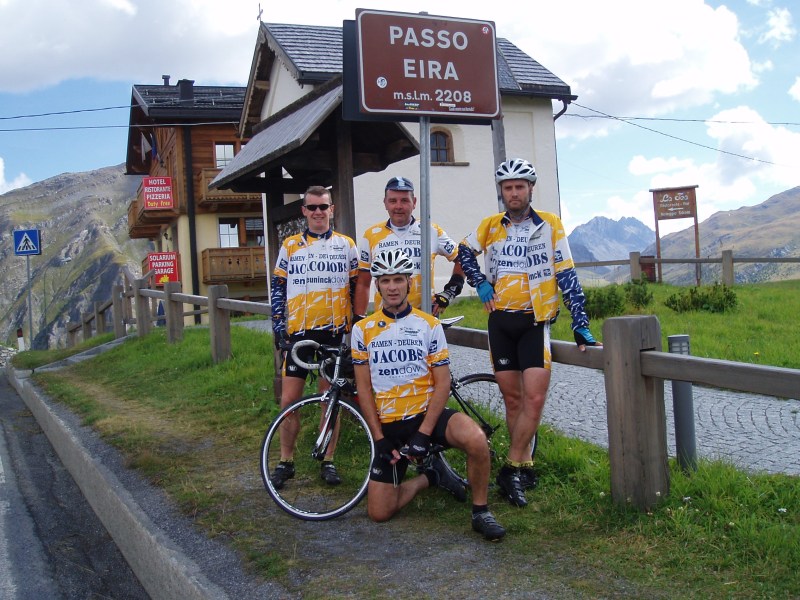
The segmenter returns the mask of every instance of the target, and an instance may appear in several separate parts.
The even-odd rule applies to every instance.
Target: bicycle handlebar
[[[323,363],[308,363],[299,358],[298,354],[298,350],[304,348],[310,348],[311,350],[315,350],[319,348],[320,344],[313,340],[300,340],[291,345],[290,353],[293,360],[298,366],[310,371],[320,369]]]

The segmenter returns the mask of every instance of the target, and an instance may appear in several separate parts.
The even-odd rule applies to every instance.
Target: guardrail
[[[626,316],[606,319],[603,328],[604,347],[587,347],[586,352],[579,352],[574,343],[552,341],[553,361],[603,371],[607,403],[612,498],[618,505],[632,505],[643,511],[650,510],[670,492],[663,380],[670,379],[778,397],[796,397],[800,388],[800,370],[724,361],[662,352],[660,325],[656,316]],[[209,297],[182,294],[180,282],[166,283],[162,291],[147,289],[146,278],[133,281],[128,291],[115,285],[112,301],[114,328],[116,337],[126,336],[126,324],[134,322],[139,338],[149,333],[155,320],[165,320],[167,342],[174,343],[183,339],[184,317],[198,311],[183,311],[184,304],[202,307],[208,312],[211,357],[216,364],[231,357],[231,312],[270,315],[270,307],[266,304],[228,298],[228,288],[224,285],[209,286]],[[445,334],[451,344],[486,350],[489,345],[487,331],[452,326]],[[153,315],[152,299],[163,301],[164,315]],[[122,299],[132,299],[135,319],[128,317],[131,302]],[[275,390],[279,389],[280,378],[276,368]],[[100,323],[97,313],[90,319]]]

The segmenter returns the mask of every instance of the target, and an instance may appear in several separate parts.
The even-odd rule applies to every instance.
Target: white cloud
[[[794,38],[796,31],[792,22],[792,16],[788,9],[782,8],[779,8],[768,11],[767,25],[767,29],[759,38],[759,43],[770,43],[774,48],[784,43],[789,42]]]
[[[244,84],[247,80],[258,29],[256,3],[249,0],[231,0],[224,2],[209,0],[139,0],[135,4],[129,0],[84,0],[80,4],[39,0],[12,1],[0,6],[0,22],[15,25],[4,29],[0,42],[0,92],[24,92],[47,87],[69,79],[90,78],[112,81],[159,82],[162,73],[170,73],[175,80],[182,78],[193,79],[203,84]]]
[[[800,102],[800,77],[796,77],[794,83],[791,87],[788,92],[791,97],[796,101]]]
[[[5,176],[5,160],[0,156],[0,194],[3,194],[12,190],[30,185],[32,182],[23,172],[10,181],[6,181]]]

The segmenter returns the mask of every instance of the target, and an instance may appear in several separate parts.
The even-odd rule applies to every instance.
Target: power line
[[[788,166],[782,165],[769,161],[732,152],[683,138],[654,129],[634,122],[630,119],[622,117],[617,117],[576,103],[572,103],[579,107],[596,113],[604,118],[617,121],[672,139],[713,151],[751,161],[774,166]]]
[[[231,125],[238,126],[238,121],[217,122],[183,123],[169,123],[149,124],[121,125],[76,126],[45,127],[37,128],[20,128],[8,129],[0,128],[0,132],[20,132],[43,131],[78,130],[109,129],[137,129],[175,127],[183,127],[187,126],[192,127],[216,125]]]

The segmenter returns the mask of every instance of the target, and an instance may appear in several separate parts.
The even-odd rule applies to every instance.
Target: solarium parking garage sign
[[[356,13],[359,72],[359,98],[361,112],[377,115],[409,114],[447,117],[455,120],[492,119],[501,116],[496,64],[496,39],[494,23],[428,15],[377,11],[359,8]]]

